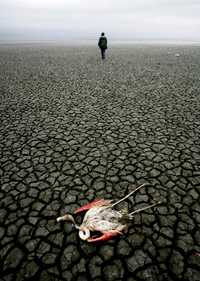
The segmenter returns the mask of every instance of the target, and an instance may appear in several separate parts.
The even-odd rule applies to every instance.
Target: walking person
[[[105,58],[105,54],[107,47],[107,37],[106,39],[105,34],[103,31],[101,34],[101,37],[99,38],[98,45],[101,51],[102,60],[106,59]]]

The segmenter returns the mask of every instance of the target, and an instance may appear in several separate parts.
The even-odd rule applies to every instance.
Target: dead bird
[[[97,199],[75,210],[74,214],[80,213],[84,211],[87,211],[85,215],[81,225],[77,225],[72,215],[68,214],[57,218],[57,222],[63,221],[67,221],[73,223],[75,227],[79,230],[79,236],[82,240],[86,240],[88,242],[95,242],[106,241],[113,238],[115,236],[123,234],[123,231],[127,230],[129,222],[133,219],[133,215],[148,209],[152,208],[161,203],[162,202],[158,202],[153,204],[136,210],[130,213],[123,210],[119,211],[114,209],[115,206],[125,200],[138,190],[146,184],[143,184],[118,201],[112,204],[113,200]],[[101,236],[97,237],[95,236],[91,236],[91,232],[100,232]]]

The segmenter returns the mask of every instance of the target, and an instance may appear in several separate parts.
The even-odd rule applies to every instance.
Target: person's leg
[[[104,58],[104,50],[105,49],[101,48],[101,56],[103,60]]]
[[[103,49],[102,59],[105,59],[105,53],[106,49]]]
[[[105,58],[106,48],[105,50],[104,48],[104,60]]]

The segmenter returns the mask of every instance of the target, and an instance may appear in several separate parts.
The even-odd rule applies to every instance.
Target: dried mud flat
[[[111,48],[108,52],[108,59],[102,63],[98,50],[92,47],[72,48],[61,46],[17,46],[0,46],[0,49],[0,173],[1,180],[0,195],[0,281],[15,280],[92,280],[165,281],[163,280],[200,281],[200,256],[194,253],[200,253],[200,144],[199,140],[200,126],[200,47],[160,46],[135,46]],[[71,212],[77,207],[94,198],[120,198],[140,183],[149,183],[122,206],[132,210],[159,200],[163,202],[159,208],[136,215],[134,221],[125,235],[102,245],[90,245],[80,240],[75,229],[67,224],[59,224],[55,222],[56,217],[66,212]]]

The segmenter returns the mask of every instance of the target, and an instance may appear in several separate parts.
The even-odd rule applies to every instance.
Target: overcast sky
[[[200,41],[200,0],[0,0],[0,40],[59,40],[90,39],[88,40],[96,39],[100,32],[104,31],[111,40],[149,40],[160,39],[183,40]]]

